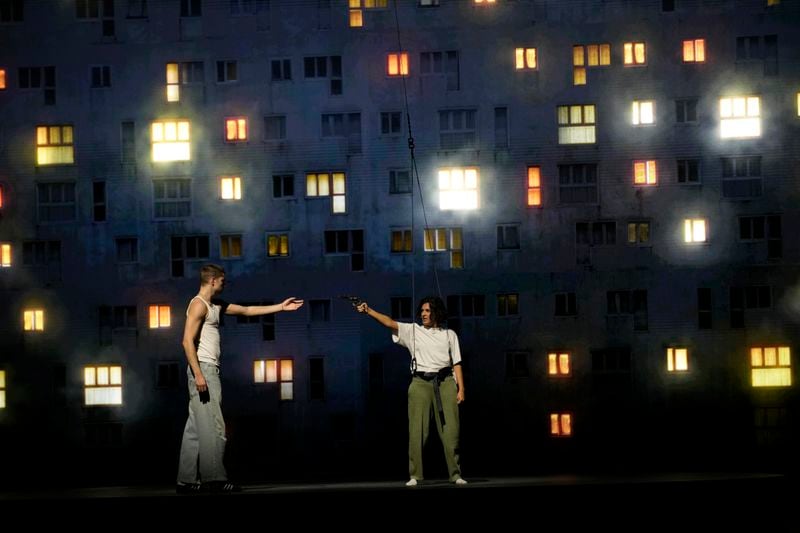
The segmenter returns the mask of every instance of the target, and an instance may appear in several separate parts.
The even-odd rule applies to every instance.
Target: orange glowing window
[[[653,185],[657,183],[656,162],[655,160],[648,160],[644,161],[634,161],[634,183],[637,185]]]
[[[362,10],[358,9],[350,9],[349,12],[349,27],[363,27],[363,14]]]
[[[688,348],[667,348],[667,370],[670,372],[684,372],[688,371]]]
[[[788,387],[792,385],[791,353],[790,347],[786,346],[772,346],[770,347],[754,347],[750,349],[750,357],[752,384],[753,387]]]
[[[118,365],[93,365],[84,367],[84,404],[88,406],[95,405],[122,405],[122,367]]]
[[[293,359],[262,359],[260,360],[255,360],[253,367],[254,383],[279,383],[280,387],[280,400],[293,400]]]
[[[474,0],[474,4],[485,5],[490,4],[494,4],[496,0]]]
[[[538,64],[536,48],[515,48],[515,66],[516,70],[532,70],[537,68]]]
[[[2,209],[4,204],[4,188],[2,184],[0,184],[0,209]]]
[[[392,77],[399,76],[408,76],[409,72],[409,68],[408,53],[404,52],[399,52],[397,53],[391,53],[387,54],[387,75]]]
[[[548,375],[553,376],[571,376],[571,357],[569,353],[563,352],[552,352],[548,354]]]
[[[167,328],[171,326],[171,319],[170,306],[164,305],[149,305],[149,329]]]
[[[12,266],[12,248],[10,243],[0,243],[0,268],[8,268]]]
[[[683,62],[705,62],[705,39],[695,39],[691,40],[683,40]]]
[[[0,69],[0,90],[6,89],[6,70],[4,69]]]
[[[624,43],[624,63],[626,66],[637,65],[644,65],[646,62],[646,48],[645,43],[637,42]]]
[[[4,370],[0,370],[0,409],[6,408],[6,374]]]
[[[25,331],[44,331],[44,311],[41,309],[29,309],[23,311],[23,323]]]
[[[572,427],[571,414],[567,413],[550,413],[550,432],[551,436],[571,436],[572,432]]]
[[[242,141],[247,140],[248,133],[247,132],[247,118],[228,118],[226,121],[225,133],[226,137],[226,141]]]
[[[220,189],[221,199],[226,200],[240,200],[242,197],[242,191],[241,178],[237,176],[224,176],[220,178]]]
[[[527,206],[542,206],[541,187],[541,183],[540,166],[529,166],[527,174]]]

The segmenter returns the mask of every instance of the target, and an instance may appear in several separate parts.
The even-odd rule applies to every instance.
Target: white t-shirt
[[[426,328],[415,323],[411,324],[398,322],[398,335],[392,335],[393,342],[408,348],[410,353],[413,351],[417,362],[417,371],[424,372],[435,372],[443,368],[453,366],[461,362],[460,348],[456,333],[449,329],[437,328]]]

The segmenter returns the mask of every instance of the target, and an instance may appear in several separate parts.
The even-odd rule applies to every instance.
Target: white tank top
[[[198,299],[204,303],[208,310],[200,331],[199,342],[197,345],[197,355],[200,362],[212,364],[219,367],[221,351],[219,328],[219,319],[221,306],[211,304],[199,296],[195,296],[190,302],[189,307],[194,299]],[[188,317],[188,306],[186,313]]]

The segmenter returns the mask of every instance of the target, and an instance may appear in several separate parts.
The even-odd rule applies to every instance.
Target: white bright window
[[[761,124],[760,97],[756,96],[739,96],[737,97],[728,97],[720,99],[720,132],[721,138],[746,138],[759,137],[761,134]]]
[[[792,385],[790,347],[786,346],[754,347],[750,349],[751,361],[752,387],[788,387]]]
[[[122,405],[122,370],[121,366],[115,365],[94,365],[84,367],[84,402],[86,406],[95,405]]]
[[[667,370],[670,372],[683,372],[688,371],[688,348],[667,348]]]
[[[151,128],[152,158],[153,162],[186,161],[190,160],[190,123],[186,120],[177,120],[175,121],[156,121],[152,123]]]
[[[595,125],[596,121],[594,105],[570,105],[566,106],[558,106],[557,110],[559,129],[559,144],[590,144],[595,143]]]
[[[707,238],[706,227],[706,219],[684,219],[684,241],[687,243],[699,243],[706,242]]]
[[[633,125],[653,124],[655,120],[654,109],[654,101],[634,101],[632,105],[632,121]]]
[[[236,176],[224,176],[220,178],[220,189],[221,199],[226,200],[240,200],[242,196],[241,178]]]
[[[440,209],[445,210],[468,210],[477,209],[479,205],[478,178],[478,169],[474,167],[453,167],[438,170],[438,177],[440,201]]]
[[[537,52],[536,48],[515,48],[515,66],[516,70],[532,70],[537,68]]]

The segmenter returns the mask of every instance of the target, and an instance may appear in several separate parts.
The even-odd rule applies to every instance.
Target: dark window
[[[506,352],[506,379],[517,378],[526,378],[530,375],[528,363],[528,352]]]
[[[175,389],[179,387],[179,378],[181,365],[177,362],[158,362],[157,371],[157,382],[156,386],[159,388],[170,389]]]
[[[325,396],[324,367],[324,359],[319,357],[309,358],[309,384],[310,400],[324,400]]]
[[[573,316],[577,315],[576,306],[576,294],[572,292],[567,293],[559,293],[555,294],[555,316]]]
[[[309,304],[311,317],[311,322],[326,322],[330,321],[330,300],[310,300]]]
[[[93,222],[102,222],[106,221],[106,187],[105,181],[95,181],[93,184]]]
[[[391,318],[398,320],[408,320],[412,319],[412,302],[410,297],[393,297],[390,299],[391,313]]]
[[[698,329],[712,329],[712,290],[709,288],[697,288],[697,295],[698,321]]]
[[[273,175],[273,195],[275,198],[286,197],[294,197],[294,174],[283,174],[281,175]]]

